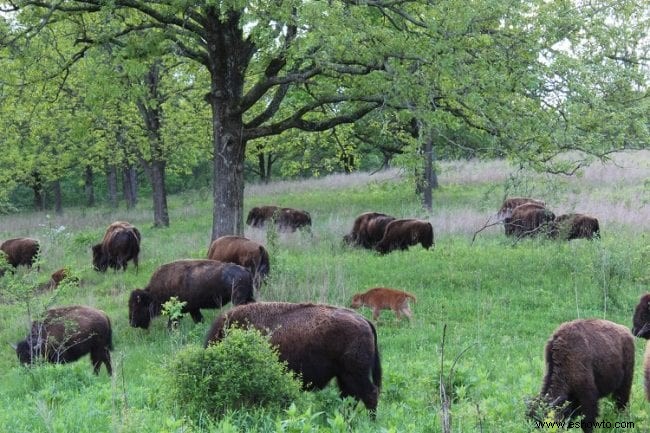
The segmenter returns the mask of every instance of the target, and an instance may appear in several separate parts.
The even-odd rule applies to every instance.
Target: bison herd
[[[218,309],[230,302],[234,306],[216,318],[205,339],[205,346],[221,341],[226,328],[235,324],[256,328],[270,335],[270,340],[290,369],[299,373],[305,389],[320,389],[335,377],[342,396],[351,396],[360,401],[373,413],[377,406],[382,374],[376,329],[373,323],[351,309],[322,304],[273,302],[255,302],[255,295],[271,271],[269,254],[263,245],[241,236],[223,236],[211,242],[205,259],[183,259],[164,264],[155,270],[145,288],[132,290],[128,302],[128,320],[132,327],[147,329],[153,319],[161,314],[164,303],[174,298],[183,303],[182,309],[196,322],[202,321],[201,309]],[[604,320],[573,320],[558,327],[547,342],[545,350],[546,371],[540,395],[530,406],[529,416],[538,417],[544,408],[558,408],[557,417],[581,414],[586,422],[594,422],[598,412],[597,400],[612,393],[618,408],[624,408],[629,399],[634,367],[633,335],[650,340],[650,297],[643,296],[634,313],[632,332],[620,325]],[[50,309],[32,323],[29,335],[14,347],[20,363],[31,364],[37,357],[53,363],[69,363],[89,354],[95,374],[104,365],[111,375],[112,328],[109,317],[102,311],[86,306],[69,306]],[[540,235],[568,240],[580,238],[592,239],[600,236],[598,219],[575,213],[556,216],[542,200],[516,197],[505,200],[497,215],[508,236],[519,238]],[[434,246],[433,228],[429,221],[418,219],[401,219],[379,212],[366,212],[355,218],[350,232],[343,237],[344,244],[377,251],[380,255],[419,244],[426,250]],[[130,260],[137,270],[142,237],[139,230],[128,222],[118,221],[109,225],[101,242],[92,247],[92,265],[96,271],[125,270]],[[416,299],[413,294],[389,288],[379,287],[354,295],[350,308],[372,307],[372,317],[376,322],[382,309],[391,309],[398,318],[413,316],[408,303]],[[311,215],[307,211],[275,206],[252,207],[246,221],[251,227],[266,228],[271,222],[279,231],[290,232],[311,227]],[[29,238],[17,238],[4,241],[0,246],[10,266],[33,266],[39,254],[39,241]],[[650,342],[645,359],[645,391],[650,401]],[[70,272],[64,267],[54,273],[47,287],[55,287]],[[590,433],[588,424],[583,430]]]

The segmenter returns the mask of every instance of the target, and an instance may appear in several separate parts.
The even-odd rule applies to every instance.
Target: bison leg
[[[93,349],[90,354],[93,367],[93,371],[95,375],[98,375],[101,367],[102,362],[106,367],[107,371],[110,377],[112,375],[112,371],[110,353],[106,347],[101,347],[103,348]]]
[[[374,308],[373,306],[373,311],[372,316],[374,321],[377,321],[381,312],[380,308],[375,306]]]
[[[378,389],[369,379],[369,374],[360,372],[346,372],[336,377],[340,391],[340,395],[344,398],[350,396],[363,402],[365,406],[370,412],[373,419],[375,418],[375,413],[378,402]]]
[[[633,378],[633,367],[628,367],[624,373],[624,377],[621,386],[613,392],[613,396],[617,406],[618,410],[622,410],[628,405],[630,395]]]
[[[592,391],[587,391],[577,399],[580,406],[580,410],[584,416],[584,422],[583,431],[586,433],[592,433],[593,429],[593,424],[598,416],[597,391],[594,387]]]
[[[202,322],[203,318],[203,317],[199,309],[195,309],[197,310],[193,310],[189,311],[190,314],[195,324],[196,323]]]

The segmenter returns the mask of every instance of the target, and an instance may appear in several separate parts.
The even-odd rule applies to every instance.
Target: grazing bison
[[[380,313],[382,309],[389,309],[393,311],[399,321],[404,314],[410,322],[412,315],[409,304],[409,299],[415,302],[417,297],[407,292],[388,288],[383,288],[379,287],[370,289],[366,292],[353,295],[352,301],[350,307],[356,309],[365,306],[372,308],[373,311],[372,316],[375,321],[379,318]]]
[[[212,260],[180,260],[160,266],[153,274],[148,284],[143,290],[137,289],[132,291],[129,301],[129,321],[131,326],[147,329],[152,319],[161,314],[162,305],[172,297],[177,297],[179,301],[186,302],[182,312],[188,312],[196,324],[202,320],[201,308],[219,308],[232,300],[233,305],[237,305],[255,301],[253,295],[254,291],[251,273],[243,267],[232,263],[224,263]]]
[[[513,236],[519,238],[529,236],[534,236],[541,233],[551,236],[554,231],[554,224],[555,216],[553,212],[535,203],[527,203],[514,208],[511,218],[506,218],[504,222],[505,232],[506,236]]]
[[[634,313],[632,332],[635,336],[643,339],[650,340],[650,294],[646,294],[641,297]],[[644,360],[644,386],[646,398],[650,402],[650,341],[647,342]]]
[[[118,221],[113,223],[108,227],[101,243],[97,244],[92,247],[94,269],[101,272],[105,272],[109,266],[116,270],[122,269],[126,270],[128,261],[132,260],[137,270],[138,264],[138,258],[140,250],[141,235],[138,229],[127,222]]]
[[[351,245],[358,245],[371,250],[382,238],[384,234],[386,226],[396,218],[382,213],[374,212],[367,212],[360,215],[355,219],[351,233],[345,235],[343,239],[346,244]]]
[[[42,292],[48,290],[55,290],[64,279],[68,279],[74,282],[78,283],[79,279],[75,276],[71,275],[70,271],[66,268],[61,268],[52,273],[50,280],[42,284],[37,288],[37,292]]]
[[[612,393],[618,409],[622,409],[628,404],[633,376],[635,351],[633,337],[629,330],[625,327],[606,320],[592,319],[590,320],[576,320],[564,323],[557,328],[547,343],[545,350],[546,372],[539,398],[552,408],[568,405],[561,415],[566,418],[576,415],[584,415],[583,424],[583,431],[589,433],[598,414],[598,400]],[[529,416],[536,416],[536,407],[530,407]]]
[[[277,206],[268,206],[254,207],[249,211],[247,218],[246,224],[253,227],[262,228],[265,226],[266,222],[271,220],[276,212],[277,212],[281,209]]]
[[[599,222],[596,218],[583,214],[570,213],[558,216],[555,220],[555,231],[554,235],[559,237],[560,239],[569,240],[581,238],[589,239],[600,238]]]
[[[282,208],[274,215],[275,221],[279,231],[284,232],[294,232],[299,229],[304,228],[310,229],[312,222],[310,213],[306,211],[290,208]]]
[[[213,260],[234,263],[242,266],[249,270],[252,274],[254,279],[256,288],[259,288],[261,282],[268,274],[270,270],[270,262],[267,250],[260,244],[244,237],[236,236],[222,236],[212,242],[209,248],[207,258]]]
[[[69,307],[53,308],[46,311],[43,320],[33,322],[29,336],[15,346],[16,353],[21,363],[30,364],[37,358],[42,357],[52,363],[65,363],[77,360],[89,353],[95,374],[98,374],[103,362],[110,376],[112,373],[110,352],[113,348],[112,343],[112,332],[110,319],[103,311],[87,306],[67,306]]]
[[[336,376],[341,396],[350,396],[362,401],[372,413],[376,410],[381,379],[381,367],[375,327],[362,316],[350,310],[331,306],[307,303],[261,302],[233,308],[216,319],[207,335],[205,345],[222,340],[226,328],[234,324],[253,327],[265,333],[270,333],[270,343],[278,347],[280,359],[287,362],[290,369],[299,374],[306,389],[323,389],[332,378]]]
[[[40,250],[40,245],[37,239],[21,237],[7,240],[0,245],[0,251],[4,252],[7,261],[12,267],[16,267],[23,265],[31,267],[37,257]]]
[[[397,219],[387,224],[382,239],[376,244],[375,249],[382,254],[390,252],[394,250],[406,250],[412,245],[421,244],[425,249],[429,249],[434,243],[434,237],[432,225],[428,221],[413,219]]]
[[[498,221],[502,221],[511,217],[514,209],[519,206],[528,203],[532,203],[540,206],[545,208],[545,202],[540,200],[530,198],[520,197],[514,197],[505,199],[502,205],[497,214]]]

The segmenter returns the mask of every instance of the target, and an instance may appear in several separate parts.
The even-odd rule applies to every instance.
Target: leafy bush
[[[281,409],[299,396],[301,384],[279,359],[277,351],[259,331],[231,328],[225,338],[219,343],[212,345],[205,349],[195,346],[189,346],[179,352],[168,368],[170,384],[170,397],[172,402],[179,405],[183,412],[195,420],[199,420],[206,415],[214,419],[224,415],[226,411],[247,407],[263,407],[271,409]]]

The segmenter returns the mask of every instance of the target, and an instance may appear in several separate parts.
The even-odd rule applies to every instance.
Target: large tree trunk
[[[90,207],[94,206],[95,202],[94,189],[94,175],[92,167],[89,165],[87,165],[85,170],[84,179],[84,191],[86,199],[86,206]]]
[[[151,179],[153,200],[154,216],[154,227],[169,227],[169,217],[166,197],[165,176],[166,161],[153,161],[151,165]]]
[[[136,206],[137,200],[137,173],[135,167],[130,165],[124,167],[123,172],[123,192],[126,203],[128,210]]]
[[[32,187],[34,194],[34,208],[36,211],[40,211],[44,210],[45,206],[45,196],[43,188],[42,179],[38,172],[34,172],[32,177],[33,177]]]
[[[423,201],[423,206],[428,212],[432,212],[432,179],[433,169],[432,142],[430,134],[426,134],[424,146],[424,158]]]
[[[53,193],[54,197],[54,202],[55,212],[58,216],[63,214],[62,199],[62,194],[60,182],[59,180],[56,180],[52,182]]]
[[[108,197],[109,204],[113,209],[117,208],[118,204],[118,193],[117,170],[117,166],[113,165],[108,166],[107,175]]]

